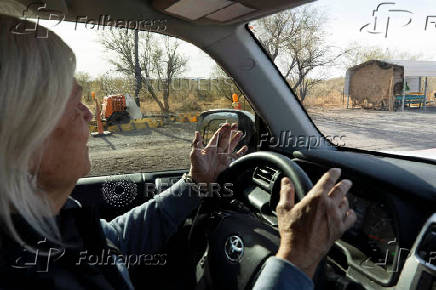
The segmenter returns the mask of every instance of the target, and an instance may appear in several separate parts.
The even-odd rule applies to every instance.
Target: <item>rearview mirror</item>
[[[236,149],[237,150],[246,144],[250,148],[254,139],[253,137],[255,133],[255,119],[253,114],[247,111],[236,110],[228,109],[220,109],[218,110],[212,110],[201,113],[198,120],[197,127],[197,131],[199,131],[203,139],[204,145],[206,145],[217,129],[223,124],[227,122],[231,124],[232,123],[238,123],[238,130],[242,131],[243,135]]]

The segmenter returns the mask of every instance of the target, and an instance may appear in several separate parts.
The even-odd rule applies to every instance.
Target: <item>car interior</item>
[[[248,22],[283,10],[300,6],[312,1],[282,0],[269,1],[251,0],[213,1],[187,0],[151,0],[101,1],[65,0],[47,2],[48,9],[39,15],[50,18],[50,11],[63,11],[66,21],[89,18],[98,19],[102,14],[122,19],[143,18],[164,20],[167,28],[162,33],[175,36],[197,46],[213,58],[234,80],[247,97],[255,112],[254,117],[235,110],[221,110],[205,112],[198,119],[197,128],[204,137],[214,131],[213,121],[218,124],[223,120],[235,120],[246,134],[241,142],[249,147],[249,154],[235,161],[220,177],[218,184],[232,184],[232,195],[226,195],[222,188],[204,199],[199,209],[192,214],[161,250],[167,254],[167,263],[163,266],[140,265],[129,269],[134,286],[139,289],[155,285],[162,289],[248,289],[252,288],[267,258],[276,253],[279,243],[277,220],[275,210],[278,200],[280,179],[287,175],[295,185],[297,200],[301,200],[328,168],[338,167],[342,169],[341,178],[349,178],[354,184],[348,195],[350,205],[357,214],[357,221],[332,248],[320,264],[313,280],[316,289],[436,289],[436,161],[428,159],[336,146],[326,139],[315,125],[286,81],[248,26]],[[84,207],[98,208],[101,218],[109,220],[145,202],[180,179],[189,169],[185,169],[88,177],[79,180],[72,194]],[[289,146],[270,146],[265,140],[271,136],[279,136],[290,129],[295,136],[313,136],[324,141],[318,148],[309,150],[305,144],[293,144]],[[112,190],[118,194],[129,194],[122,183],[134,184],[130,189],[135,191],[134,200],[126,206],[114,206],[106,202],[103,193]],[[229,237],[237,237],[243,241],[243,256],[231,257],[226,249]]]

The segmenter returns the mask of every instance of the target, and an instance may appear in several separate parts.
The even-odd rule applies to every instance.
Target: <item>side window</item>
[[[213,109],[237,108],[253,112],[248,102],[232,80],[208,55],[193,45],[176,38],[147,31],[136,33],[132,30],[118,29],[99,31],[74,28],[70,23],[63,23],[53,28],[75,52],[77,60],[76,78],[83,88],[83,101],[94,114],[90,127],[91,132],[98,132],[99,122],[104,130],[112,134],[99,137],[90,137],[88,143],[92,167],[89,176],[98,176],[129,173],[159,171],[175,169],[187,169],[190,163],[189,156],[198,118],[201,112]],[[135,60],[135,37],[138,37],[137,58]]]
[[[396,1],[390,2],[358,1],[336,1],[321,0],[265,17],[250,23],[250,27],[261,44],[279,69],[298,99],[320,131],[336,145],[375,151],[414,156],[431,156],[435,146],[436,131],[429,125],[436,121],[436,67],[433,35],[436,30],[433,12],[436,5],[427,1]]]

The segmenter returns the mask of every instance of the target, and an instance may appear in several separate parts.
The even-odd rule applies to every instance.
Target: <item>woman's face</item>
[[[38,178],[39,185],[44,189],[48,191],[53,190],[60,190],[69,188],[75,185],[77,179],[86,175],[90,170],[90,163],[87,144],[89,133],[89,129],[88,125],[92,118],[92,114],[86,106],[81,102],[82,92],[82,87],[78,85],[74,78],[72,92],[64,112],[56,127],[49,137],[41,162]]]

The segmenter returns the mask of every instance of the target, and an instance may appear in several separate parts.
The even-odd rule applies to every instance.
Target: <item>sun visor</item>
[[[211,0],[207,1],[201,0],[181,0],[168,7],[165,11],[171,14],[178,15],[191,20],[196,20],[207,15],[215,12],[232,4],[232,1],[220,0]]]
[[[249,13],[255,11],[256,9],[249,8],[239,3],[234,3],[209,15],[205,18],[217,21],[224,22],[232,20]]]
[[[263,0],[153,0],[153,7],[158,10],[166,14],[172,15],[192,22],[203,23],[231,23],[253,19],[307,3],[314,1],[312,0],[277,0],[272,2]]]

